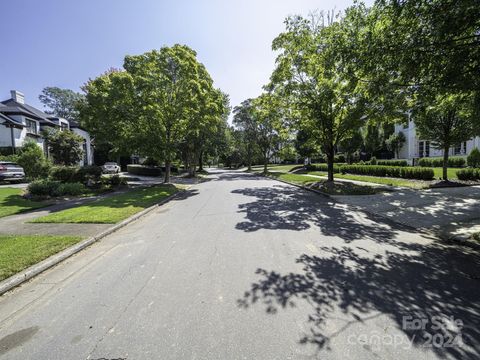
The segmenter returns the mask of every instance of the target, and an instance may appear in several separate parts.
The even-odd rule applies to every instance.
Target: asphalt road
[[[275,181],[237,172],[216,172],[209,181],[194,186],[183,196],[110,236],[10,293],[0,298],[0,359],[357,359],[478,359],[480,355],[480,315],[479,256],[475,251],[442,245],[433,239],[324,198]]]

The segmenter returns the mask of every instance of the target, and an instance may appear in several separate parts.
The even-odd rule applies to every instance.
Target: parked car
[[[16,163],[12,162],[0,161],[0,181],[20,181],[25,180],[25,176],[24,169]]]
[[[115,162],[106,162],[102,167],[102,172],[106,174],[111,174],[109,173],[115,174],[119,173],[121,170],[120,166]]]

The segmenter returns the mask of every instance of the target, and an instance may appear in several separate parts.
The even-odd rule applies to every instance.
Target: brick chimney
[[[16,90],[11,90],[11,98],[18,103],[23,104],[25,103],[25,99],[24,94]]]

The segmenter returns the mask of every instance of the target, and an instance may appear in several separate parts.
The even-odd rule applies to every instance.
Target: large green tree
[[[240,105],[236,106],[233,111],[233,123],[237,128],[243,132],[243,137],[245,142],[246,150],[246,160],[247,170],[251,172],[252,161],[258,149],[257,138],[257,125],[253,113],[253,99],[248,99],[243,101]]]
[[[81,94],[69,89],[64,89],[57,87],[45,87],[42,91],[41,95],[39,95],[39,100],[43,103],[46,108],[45,112],[69,120],[77,121],[79,116],[79,111],[78,109],[84,101],[84,96]]]
[[[284,103],[296,109],[290,113],[295,115],[299,123],[297,127],[310,132],[326,156],[328,167],[328,180],[333,182],[333,165],[336,146],[341,140],[349,136],[352,131],[362,125],[363,103],[362,93],[358,89],[358,81],[345,59],[344,53],[349,49],[346,45],[347,31],[344,27],[342,22],[334,22],[330,16],[327,20],[321,13],[308,19],[300,17],[291,17],[286,20],[286,31],[278,36],[273,42],[273,49],[279,52],[270,85],[278,95],[284,97]]]

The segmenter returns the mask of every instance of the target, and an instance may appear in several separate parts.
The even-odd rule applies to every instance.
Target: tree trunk
[[[251,154],[251,147],[249,144],[248,148],[247,153],[248,151],[247,156],[247,163],[248,169],[246,170],[250,171],[252,170],[251,163],[252,163],[251,158],[252,157]]]
[[[165,174],[164,181],[165,183],[169,183],[170,181],[170,173],[171,163],[170,159],[166,159],[165,162]]]
[[[334,155],[333,146],[332,149],[327,152],[327,166],[328,178],[328,182],[333,182],[334,180]]]
[[[448,160],[449,156],[448,152],[449,150],[449,146],[447,146],[444,148],[443,161],[443,180],[448,181],[448,170],[447,172],[448,164]]]
[[[203,171],[203,151],[204,150],[200,151],[199,160],[199,166],[198,171],[201,172]]]
[[[264,156],[264,166],[263,173],[265,176],[268,172],[268,156],[266,153]]]

